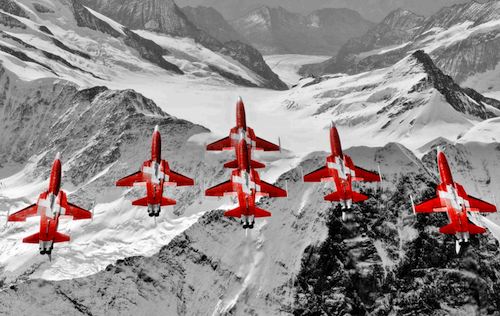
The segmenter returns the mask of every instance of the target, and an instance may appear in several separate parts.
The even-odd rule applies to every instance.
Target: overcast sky
[[[344,7],[353,9],[359,12],[367,19],[377,22],[384,18],[389,12],[398,8],[405,8],[423,15],[430,15],[443,7],[470,1],[471,0],[175,0],[181,6],[191,5],[194,6],[201,5],[212,6],[222,13],[227,19],[233,19],[245,14],[251,10],[263,5],[273,6],[281,6],[291,11],[305,13],[309,13],[314,10],[326,7]],[[484,2],[488,0],[476,0]]]

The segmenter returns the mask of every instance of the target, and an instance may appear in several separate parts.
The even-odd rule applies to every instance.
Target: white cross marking
[[[60,200],[59,202],[57,198],[53,193],[49,193],[49,194],[46,199],[40,199],[38,203],[39,208],[38,211],[38,215],[41,215],[42,209],[45,211],[45,216],[51,218],[55,218],[57,214],[64,215],[66,214],[66,209],[60,205]]]
[[[152,161],[152,162],[151,166],[147,166],[143,168],[143,173],[151,175],[152,184],[153,183],[158,184],[162,179],[168,182],[169,178],[169,176],[164,173],[161,169],[161,165],[156,162],[157,161]]]
[[[328,168],[332,169],[337,170],[340,177],[342,179],[346,180],[348,176],[348,175],[355,176],[355,172],[351,169],[346,166],[343,160],[339,157],[335,157],[335,162],[328,162],[327,164]]]
[[[252,140],[251,139],[246,131],[241,128],[240,128],[237,133],[231,133],[230,138],[238,142],[244,139],[248,145],[249,144],[250,144],[252,148],[256,147],[256,142]]]
[[[238,183],[242,185],[242,189],[244,193],[251,194],[251,190],[253,189],[257,192],[260,192],[261,189],[260,186],[250,179],[250,175],[245,171],[241,171],[241,176],[233,176],[233,182]]]
[[[451,185],[447,185],[447,190],[445,191],[438,191],[439,195],[439,197],[448,200],[453,208],[460,211],[462,210],[462,207],[468,208],[470,207],[470,203],[466,200],[459,196],[455,188]]]

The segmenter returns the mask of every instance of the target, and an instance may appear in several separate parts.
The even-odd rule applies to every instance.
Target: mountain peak
[[[416,14],[411,11],[402,8],[398,8],[387,15],[380,24],[389,26],[393,28],[399,28],[406,29],[414,27],[417,24],[422,22],[426,18]]]
[[[457,111],[483,119],[487,119],[495,116],[495,115],[487,111],[485,105],[486,98],[472,89],[464,89],[457,84],[450,76],[446,75],[436,66],[431,57],[422,50],[418,50],[411,54],[411,58],[415,59],[422,67],[427,76],[426,78],[420,81],[418,85],[412,88],[418,91],[424,87],[432,86],[442,94],[450,105]]]

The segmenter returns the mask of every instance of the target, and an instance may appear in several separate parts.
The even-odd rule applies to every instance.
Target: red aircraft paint
[[[189,186],[194,185],[194,180],[178,173],[170,169],[168,161],[161,159],[161,137],[157,125],[152,136],[151,159],[144,162],[140,171],[121,179],[116,182],[116,186],[132,186],[135,184],[142,184],[146,186],[147,195],[143,198],[133,201],[131,205],[142,206],[147,206],[149,216],[154,217],[158,217],[161,210],[161,206],[175,205],[177,201],[163,196],[163,190],[165,185],[170,186]]]
[[[236,106],[236,126],[231,129],[229,136],[208,145],[206,150],[213,151],[231,150],[237,147],[240,140],[244,139],[251,149],[267,151],[279,151],[281,147],[256,136],[254,130],[246,125],[246,119],[245,108],[241,97],[239,97]]]
[[[326,158],[326,166],[320,168],[304,176],[304,182],[325,182],[332,181],[335,185],[336,191],[324,197],[325,201],[338,202],[342,205],[343,209],[350,209],[353,203],[365,201],[368,197],[358,192],[352,190],[352,181],[377,182],[381,180],[380,176],[377,174],[359,167],[355,166],[351,158],[343,153],[340,138],[337,129],[333,124],[330,130],[330,139],[331,155]],[[343,220],[346,215],[343,211]]]
[[[481,234],[487,232],[484,228],[472,224],[468,219],[467,212],[497,212],[496,206],[469,195],[465,191],[462,185],[454,181],[446,156],[442,150],[438,148],[437,161],[441,182],[437,187],[437,197],[423,202],[414,207],[414,213],[421,213],[446,212],[451,223],[440,228],[440,232],[444,234],[456,235],[456,250],[457,254],[460,252],[462,244],[468,243],[470,235],[477,234]]]
[[[239,203],[238,207],[232,210],[225,212],[224,216],[241,218],[243,223],[243,228],[253,228],[255,218],[262,217],[270,217],[271,213],[255,206],[255,199],[260,196],[275,197],[287,197],[287,191],[261,180],[259,175],[253,166],[256,162],[251,160],[251,152],[245,140],[241,139],[236,149],[236,153],[237,159],[230,163],[236,165],[237,169],[233,170],[230,180],[206,190],[205,196],[217,196],[236,195]]]
[[[40,216],[40,228],[39,232],[27,237],[23,239],[23,243],[39,243],[40,254],[47,254],[50,258],[54,243],[70,241],[70,236],[58,232],[58,228],[60,216],[71,216],[74,220],[89,219],[93,216],[90,212],[68,202],[66,194],[60,189],[61,185],[61,168],[60,154],[58,153],[53,163],[50,176],[48,190],[40,194],[37,203],[29,206],[9,216],[7,221],[15,222],[26,221],[27,217]]]

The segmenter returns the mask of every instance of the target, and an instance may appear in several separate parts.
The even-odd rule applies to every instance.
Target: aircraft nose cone
[[[60,160],[61,156],[61,153],[59,152],[57,152],[55,158],[55,160]]]
[[[158,132],[159,130],[159,126],[157,125],[155,125],[154,132]]]

